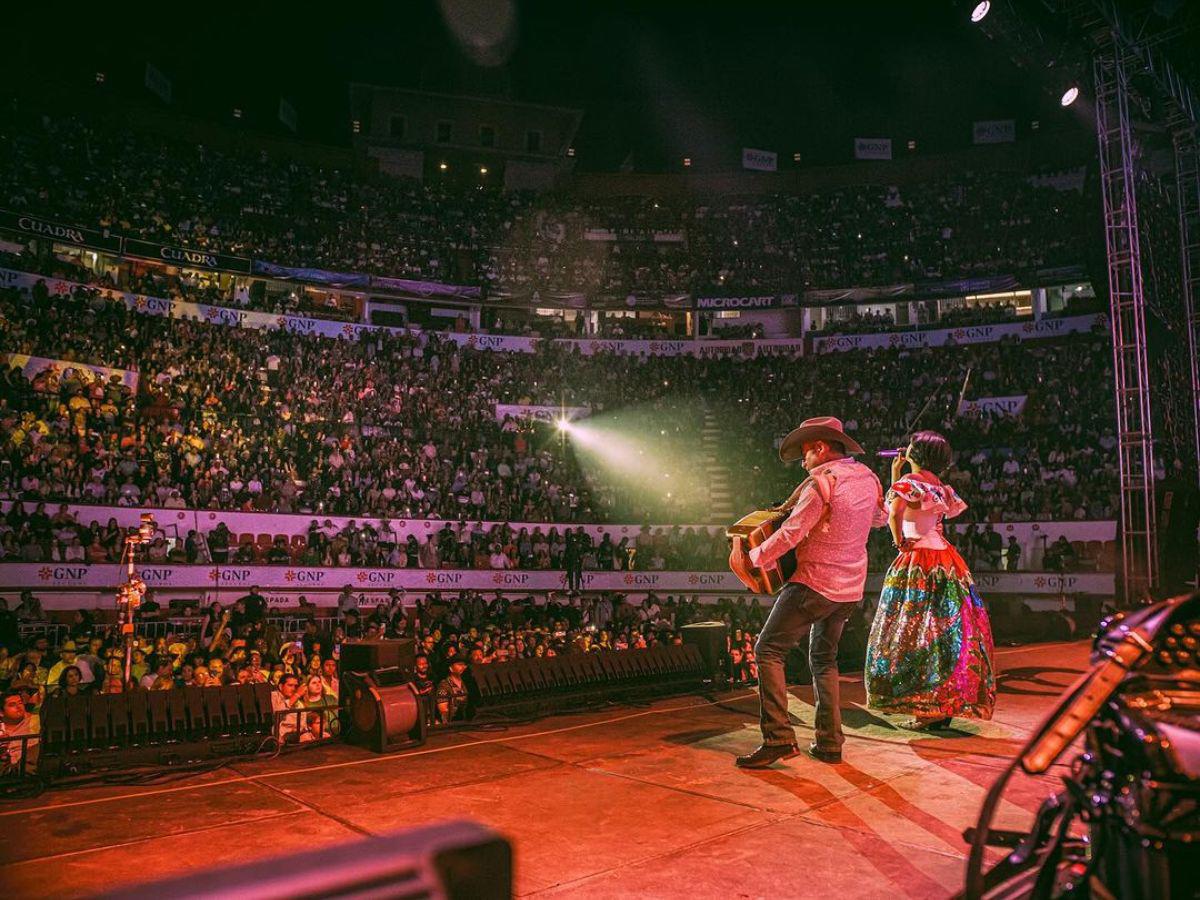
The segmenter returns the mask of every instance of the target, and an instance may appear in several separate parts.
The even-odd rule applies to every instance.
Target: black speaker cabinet
[[[701,653],[707,669],[714,679],[725,681],[729,676],[727,646],[729,626],[723,622],[710,621],[690,624],[680,628],[684,645],[695,645]]]
[[[512,848],[507,840],[477,823],[459,821],[440,824],[361,840],[316,851],[309,850],[233,867],[216,868],[200,880],[193,874],[121,889],[103,896],[128,900],[158,900],[163,897],[191,900],[221,896],[255,900],[274,900],[291,897],[330,898],[368,897],[443,898],[447,900],[508,900],[513,894]]]
[[[340,666],[343,672],[372,672],[382,669],[398,669],[410,675],[414,667],[416,654],[416,641],[410,638],[382,640],[360,640],[346,641],[341,645],[340,658]]]
[[[427,720],[421,698],[400,669],[387,669],[377,673],[343,672],[340,683],[341,703],[344,711],[342,735],[347,741],[382,753],[424,744],[427,734]]]

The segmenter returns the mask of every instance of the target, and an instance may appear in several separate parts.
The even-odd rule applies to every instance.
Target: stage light
[[[564,417],[558,419],[556,423],[557,429],[561,432],[565,432],[569,430],[570,426],[570,421]]]
[[[1079,90],[1078,86],[1071,85],[1063,94],[1060,101],[1061,106],[1065,108],[1075,102],[1079,95]]]
[[[489,172],[488,171],[487,167],[483,166],[481,166],[479,170],[480,175],[485,175]]]
[[[438,167],[440,171],[446,171],[448,168],[448,164],[444,161],[439,163]]]
[[[686,167],[691,167],[692,161],[690,157],[683,157],[683,165],[686,169]]]
[[[990,0],[981,0],[973,9],[971,13],[971,21],[976,24],[982,21],[988,14],[990,10]]]

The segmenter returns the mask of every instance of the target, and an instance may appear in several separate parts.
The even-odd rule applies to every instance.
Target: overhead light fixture
[[[1060,100],[1061,107],[1067,107],[1074,103],[1078,97],[1080,92],[1078,86],[1072,85],[1064,92]]]
[[[976,24],[980,22],[987,16],[990,11],[990,0],[983,0],[976,4],[971,13],[971,22]]]
[[[438,167],[440,171],[447,171],[448,167],[447,163],[443,161],[444,162],[440,162]]]

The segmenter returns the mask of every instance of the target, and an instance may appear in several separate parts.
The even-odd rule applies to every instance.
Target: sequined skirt
[[[866,662],[865,680],[868,706],[885,712],[910,713],[923,717],[960,716],[990,719],[995,702],[995,681],[992,663],[993,642],[989,619],[965,562],[953,547],[939,550],[918,549],[902,552],[888,570],[870,634]]]

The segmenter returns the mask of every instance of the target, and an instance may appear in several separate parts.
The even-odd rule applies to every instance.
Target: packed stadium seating
[[[259,258],[279,264],[483,285],[500,294],[560,291],[588,294],[666,293],[693,291],[791,291],[1018,272],[1084,262],[1084,193],[1073,179],[1038,178],[1038,171],[961,171],[911,186],[861,182],[807,194],[688,198],[621,197],[584,201],[567,194],[540,195],[485,189],[463,189],[380,176],[363,167],[333,170],[252,149],[233,152],[109,126],[102,120],[61,116],[15,116],[0,135],[0,206],[153,240]],[[589,241],[590,228],[628,235],[674,235],[676,240]]]

